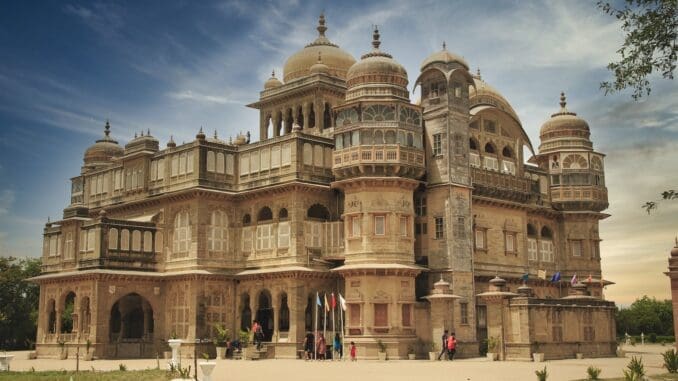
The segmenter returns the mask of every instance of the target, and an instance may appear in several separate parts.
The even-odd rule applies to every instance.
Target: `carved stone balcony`
[[[391,144],[387,145],[364,145],[351,147],[335,151],[333,157],[333,171],[336,177],[343,178],[366,175],[395,176],[399,176],[413,178],[418,178],[422,176],[425,170],[424,155],[424,151],[413,147],[406,147],[396,144]]]
[[[608,207],[608,199],[607,190],[604,186],[586,185],[578,186],[551,186],[551,193],[552,203],[556,209],[567,210],[585,210],[602,211]]]
[[[489,197],[524,203],[528,201],[532,196],[539,194],[538,182],[533,180],[512,175],[478,168],[471,168],[472,181],[474,188],[473,193],[476,195]]]

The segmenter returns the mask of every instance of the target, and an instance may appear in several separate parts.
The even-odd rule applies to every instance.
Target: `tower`
[[[372,42],[373,48],[348,70],[346,100],[344,104],[336,109],[335,146],[333,169],[335,177],[332,187],[344,192],[345,250],[345,264],[336,269],[344,278],[348,311],[347,316],[348,339],[355,341],[367,356],[376,357],[377,340],[382,340],[390,356],[405,357],[408,345],[416,339],[414,322],[415,278],[422,268],[414,265],[414,217],[413,192],[419,185],[424,172],[421,108],[410,103],[407,87],[408,82],[406,70],[388,54],[380,50],[379,31],[375,28]]]

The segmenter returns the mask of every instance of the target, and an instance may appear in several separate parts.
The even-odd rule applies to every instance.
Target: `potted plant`
[[[576,359],[583,359],[583,354],[581,350],[581,342],[576,342],[577,348],[577,352],[576,350],[575,355]]]
[[[487,338],[487,352],[486,356],[489,361],[496,361],[498,358],[499,342],[499,338],[495,336],[494,336]]]
[[[436,361],[438,357],[439,353],[437,350],[436,345],[432,342],[431,342],[426,343],[426,344],[429,356],[429,359],[432,361]]]
[[[377,342],[378,350],[378,358],[380,361],[384,361],[387,359],[386,352],[386,346],[380,338]]]
[[[202,356],[204,360],[198,363],[203,374],[203,376],[202,380],[205,381],[211,381],[211,375],[217,363],[213,362],[209,362],[209,354],[203,352]]]
[[[407,349],[408,359],[411,360],[415,360],[416,358],[415,350],[413,345],[409,345]]]
[[[67,350],[65,346],[65,342],[62,338],[58,338],[57,342],[60,348],[59,359],[63,360],[67,359],[68,355],[68,354]]]
[[[86,352],[84,358],[85,361],[92,361],[93,359],[93,351],[91,351],[92,344],[91,340],[87,339],[86,342]]]
[[[239,333],[239,337],[240,343],[242,350],[242,359],[245,360],[247,359],[247,355],[249,350],[248,347],[250,335],[249,331],[241,330]]]
[[[230,331],[222,325],[215,325],[216,332],[216,336],[214,342],[216,347],[217,359],[221,359],[225,358],[227,347],[230,340]]]
[[[533,353],[532,352],[533,361],[536,362],[543,362],[544,360],[544,353],[540,351],[540,347],[541,343],[535,340],[534,345],[535,349]]]

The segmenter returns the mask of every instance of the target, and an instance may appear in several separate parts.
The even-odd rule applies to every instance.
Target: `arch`
[[[545,226],[541,228],[541,238],[544,239],[553,239],[553,235],[552,231],[549,227]]]
[[[360,144],[363,145],[372,145],[373,143],[373,135],[372,131],[368,130],[361,130],[360,133],[360,140],[361,140]]]
[[[117,250],[118,248],[118,229],[114,228],[110,228],[109,230],[108,239],[108,249],[111,250]]]
[[[502,156],[508,158],[514,158],[513,151],[509,146],[505,146],[502,150]]]
[[[250,306],[250,299],[249,294],[246,293],[241,295],[241,321],[240,330],[246,331],[251,328],[252,320],[252,312]]]
[[[278,218],[281,220],[288,219],[288,212],[286,208],[281,208],[279,211]]]
[[[250,214],[246,213],[243,217],[242,222],[243,226],[247,226],[251,224],[251,218]]]
[[[475,138],[471,137],[469,140],[469,148],[472,150],[478,150],[479,144],[477,140]]]
[[[323,128],[326,129],[332,127],[331,106],[329,103],[325,103],[323,118]]]
[[[56,323],[57,319],[56,318],[56,303],[54,299],[49,299],[47,303],[47,309],[46,307],[47,315],[47,332],[52,334],[56,333],[56,328],[57,330]]]
[[[136,293],[129,293],[116,301],[111,308],[109,326],[109,337],[111,342],[130,341],[134,342],[143,341],[152,341],[152,337],[154,329],[153,309],[149,301],[142,296]]]
[[[257,304],[256,321],[261,325],[264,337],[263,341],[271,341],[272,339],[274,327],[274,317],[271,293],[265,289],[260,291],[257,297]]]
[[[206,168],[208,172],[214,172],[215,170],[216,163],[215,152],[213,151],[208,151],[207,153],[206,164]]]
[[[69,291],[64,298],[63,307],[61,311],[61,322],[60,333],[69,333],[73,332],[74,328],[74,324],[73,315],[76,311],[75,310],[75,303],[76,295],[73,291]]]
[[[527,236],[530,237],[535,237],[536,239],[537,234],[537,230],[532,224],[528,223],[527,226]]]
[[[129,249],[129,240],[130,242],[129,235],[130,235],[129,230],[125,229],[121,229],[120,240],[120,250],[124,251],[128,251]]]
[[[484,150],[485,152],[491,154],[496,154],[496,149],[492,143],[491,142],[487,142],[484,148]]]
[[[278,330],[281,332],[288,332],[290,327],[290,313],[288,303],[288,298],[287,293],[283,292],[279,296],[280,304],[278,318]]]
[[[326,221],[330,219],[330,214],[328,209],[324,205],[318,204],[313,204],[307,211],[307,217],[310,218],[314,219],[325,220]]]
[[[374,133],[373,140],[375,145],[380,145],[384,144],[384,140],[383,133],[381,130],[376,130]]]
[[[263,206],[259,211],[257,217],[257,222],[273,220],[273,216],[272,212],[270,208],[266,206]]]
[[[414,145],[414,137],[412,133],[410,132],[408,132],[407,135],[407,147],[413,147]]]
[[[385,134],[385,144],[396,144],[396,134],[394,130],[387,130]]]
[[[145,231],[143,234],[143,248],[144,252],[152,252],[153,242],[152,232],[150,231]]]
[[[306,127],[305,125],[304,128],[316,128],[315,107],[313,103],[310,103],[309,112],[309,119]]]
[[[132,251],[141,251],[141,231],[137,230],[133,230],[132,235]]]

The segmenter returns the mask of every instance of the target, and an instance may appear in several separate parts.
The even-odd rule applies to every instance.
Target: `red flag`
[[[335,309],[336,307],[336,301],[335,294],[333,293],[331,293],[331,305],[332,309]]]

